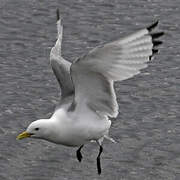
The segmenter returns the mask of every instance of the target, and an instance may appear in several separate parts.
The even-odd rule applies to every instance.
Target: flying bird
[[[140,70],[145,68],[149,65],[147,64],[158,51],[157,47],[163,42],[156,39],[160,38],[165,32],[152,32],[158,24],[158,21],[154,22],[153,24],[130,35],[124,38],[121,38],[114,41],[97,47],[93,49],[86,54],[80,57],[72,63],[69,62],[62,57],[61,53],[61,49],[63,30],[62,21],[59,14],[59,10],[57,10],[57,40],[50,53],[50,63],[61,89],[61,99],[60,104],[49,119],[40,119],[33,122],[29,125],[25,131],[17,136],[17,139],[21,139],[29,137],[43,139],[54,143],[79,148],[76,152],[77,159],[81,162],[82,158],[81,150],[84,145],[92,141],[97,142],[99,149],[99,153],[97,157],[97,168],[98,174],[101,174],[101,166],[100,157],[103,150],[103,141],[105,138],[114,142],[115,142],[109,135],[109,131],[111,124],[111,120],[108,118],[115,118],[118,114],[118,106],[114,89],[113,84],[116,81],[122,81],[130,78],[140,73]]]

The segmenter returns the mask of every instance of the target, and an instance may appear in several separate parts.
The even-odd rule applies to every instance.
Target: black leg
[[[77,151],[76,150],[76,155],[79,162],[81,162],[82,158],[81,150],[84,145],[82,145],[82,147],[81,145]]]
[[[99,153],[97,157],[97,167],[98,173],[100,176],[101,172],[101,167],[100,156],[103,151],[103,147],[100,145]]]

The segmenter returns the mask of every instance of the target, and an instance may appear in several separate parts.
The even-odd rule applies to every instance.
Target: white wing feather
[[[156,38],[164,34],[162,33],[150,34],[150,32],[157,24],[157,22],[148,28],[141,30],[127,37],[104,45],[105,46],[97,47],[92,50],[86,55],[78,59],[71,67],[71,74],[75,88],[75,96],[74,100],[77,105],[81,106],[87,105],[96,112],[113,117],[116,117],[118,113],[118,106],[116,101],[116,97],[114,92],[113,83],[115,81],[121,81],[132,77],[140,72],[140,70],[147,67],[147,63],[153,54],[153,49],[154,45],[162,44],[158,41],[154,42],[153,37]]]

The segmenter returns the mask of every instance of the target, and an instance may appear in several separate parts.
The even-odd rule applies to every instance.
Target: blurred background
[[[180,0],[174,0],[90,0],[20,0],[0,0],[0,179],[5,180],[92,180],[100,179],[107,180],[180,180],[180,49],[180,13]],[[28,124],[37,119],[44,118],[49,118],[59,100],[59,87],[49,64],[49,53],[56,40],[56,8],[59,8],[63,19],[64,28],[63,43],[63,56],[71,62],[91,49],[96,46],[125,36],[139,29],[146,27],[156,20],[160,19],[159,30],[165,30],[164,43],[160,48],[160,52],[143,72],[131,79],[115,84],[120,111],[118,118],[113,120],[110,134],[119,143],[113,144],[104,140],[104,152],[102,156],[102,176],[97,175],[96,166],[96,159],[98,152],[98,146],[92,143],[85,146],[82,151],[84,158],[81,164],[76,159],[76,148],[70,148],[40,140],[26,139],[18,142],[15,137],[26,128]]]

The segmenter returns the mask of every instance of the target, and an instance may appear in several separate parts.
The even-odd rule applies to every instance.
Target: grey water
[[[134,1],[128,0],[58,0],[0,0],[0,180],[94,180],[98,179],[109,180],[180,180],[180,27],[180,0],[138,0]],[[149,25],[155,20],[160,19],[159,30],[165,31],[165,36],[161,39],[165,42],[160,48],[160,52],[142,73],[130,79],[115,84],[120,113],[117,118],[113,120],[110,135],[119,143],[113,144],[107,141],[104,142],[104,152],[102,156],[102,175],[98,175],[96,169],[96,157],[98,153],[98,146],[92,143],[85,146],[82,151],[84,158],[80,164],[76,158],[76,148],[70,148],[40,140],[27,139],[20,141],[16,141],[16,136],[26,128],[28,124],[37,119],[49,117],[58,103],[60,89],[49,64],[49,52],[56,39],[56,8],[59,8],[63,19],[64,28],[63,45],[63,56],[71,62],[97,45],[122,37]]]

